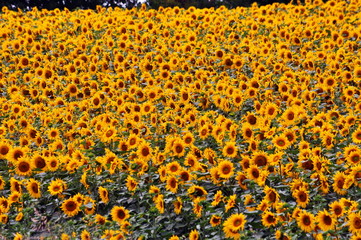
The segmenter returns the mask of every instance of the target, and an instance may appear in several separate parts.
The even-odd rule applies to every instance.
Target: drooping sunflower
[[[314,215],[304,210],[302,211],[300,211],[299,215],[298,213],[297,222],[298,226],[305,232],[310,232],[314,230],[315,226],[315,219]]]
[[[322,211],[320,211],[317,215],[317,219],[318,225],[322,231],[328,231],[334,229],[336,223],[336,219],[328,211],[324,210]]]
[[[173,202],[174,209],[174,211],[176,214],[180,214],[181,213],[183,201],[182,200],[180,197],[176,197],[178,198]]]
[[[28,182],[26,187],[31,197],[35,198],[39,198],[41,197],[40,182],[38,182],[38,181],[34,179],[30,179]]]
[[[192,199],[194,199],[198,198],[202,200],[205,200],[208,193],[203,187],[197,185],[193,185],[188,189],[188,193]]]
[[[132,192],[136,190],[138,183],[136,180],[137,179],[135,179],[129,175],[126,180],[126,186],[128,190],[128,191]]]
[[[98,191],[101,201],[106,204],[109,202],[108,190],[105,188],[101,186],[98,189]]]
[[[112,220],[117,222],[118,224],[122,224],[124,222],[130,217],[129,210],[128,210],[121,206],[114,206],[111,211]]]
[[[61,204],[61,209],[66,215],[71,217],[77,215],[79,213],[80,209],[80,205],[75,199],[71,198],[70,198],[66,200]]]
[[[228,179],[234,174],[234,166],[232,162],[228,160],[224,160],[220,162],[218,166],[218,172],[219,176],[223,178]]]
[[[5,181],[1,175],[0,177],[0,190],[3,190],[5,186]]]
[[[212,206],[216,206],[222,201],[223,197],[222,191],[220,190],[218,190],[215,195],[214,194],[213,200],[211,204]]]

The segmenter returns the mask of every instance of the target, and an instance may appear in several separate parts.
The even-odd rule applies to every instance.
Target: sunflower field
[[[361,239],[361,50],[361,2],[356,0],[330,0],[325,3],[319,0],[307,1],[301,4],[274,4],[260,7],[255,3],[251,7],[195,9],[169,8],[149,9],[144,5],[137,9],[105,8],[99,7],[95,10],[51,10],[11,11],[3,6],[0,18],[0,239],[267,239]]]

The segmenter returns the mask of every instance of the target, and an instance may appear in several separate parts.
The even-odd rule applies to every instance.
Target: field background
[[[275,3],[271,5],[229,8],[161,7],[156,10],[143,5],[132,9],[98,7],[86,10],[33,9],[29,11],[2,9],[0,17],[0,140],[0,239],[123,239],[350,239],[361,239],[360,193],[361,167],[360,89],[361,85],[360,47],[361,29],[360,3],[356,1],[313,1],[296,4]]]

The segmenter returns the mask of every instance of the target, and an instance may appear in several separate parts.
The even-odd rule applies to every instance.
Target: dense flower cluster
[[[231,9],[161,8],[154,11],[143,6],[139,9],[98,8],[94,10],[34,10],[27,12],[2,10],[0,25],[0,238],[59,237],[63,239],[123,239],[219,239],[230,238],[323,239],[361,239],[361,213],[359,204],[361,181],[361,103],[360,99],[361,75],[361,1],[330,0],[325,3],[319,0],[306,0],[304,4],[278,4]]]

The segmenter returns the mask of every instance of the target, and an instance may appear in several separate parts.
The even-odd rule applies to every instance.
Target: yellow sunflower
[[[232,162],[227,160],[224,160],[220,162],[218,166],[218,172],[219,176],[223,178],[228,179],[234,174],[234,166]]]
[[[34,179],[30,179],[28,182],[26,187],[31,197],[35,198],[39,198],[41,197],[40,182],[38,182],[38,181]]]
[[[315,219],[314,215],[306,211],[301,211],[298,215],[297,220],[296,218],[298,226],[305,232],[310,232],[314,230],[315,226]]]
[[[333,215],[325,210],[318,212],[317,217],[318,225],[322,231],[328,231],[334,229],[336,223],[336,219],[332,216]]]
[[[130,217],[129,212],[130,211],[121,206],[114,206],[111,211],[112,220],[117,222],[118,224],[122,224],[124,222]]]
[[[66,215],[71,217],[77,215],[79,213],[80,209],[80,205],[75,199],[71,198],[70,198],[66,200],[61,204],[61,209]]]
[[[235,142],[230,142],[226,143],[222,150],[223,156],[231,158],[235,158],[237,155],[237,146],[236,148]]]

